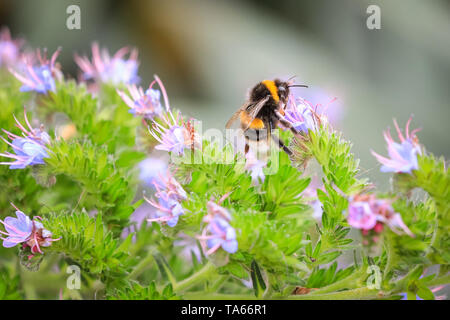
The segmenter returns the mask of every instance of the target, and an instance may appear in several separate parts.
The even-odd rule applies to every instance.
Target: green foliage
[[[70,137],[53,136],[45,163],[21,170],[11,170],[6,166],[0,166],[0,218],[13,215],[11,200],[31,217],[36,214],[43,216],[42,224],[59,240],[43,248],[44,254],[29,255],[29,247],[22,246],[16,250],[0,248],[0,299],[34,298],[41,291],[33,289],[33,282],[22,284],[24,278],[33,280],[32,272],[40,268],[41,285],[50,279],[51,271],[74,263],[82,269],[83,289],[70,297],[81,298],[93,296],[110,299],[157,300],[196,297],[207,298],[214,294],[235,294],[241,297],[274,298],[375,298],[396,299],[399,293],[407,292],[408,298],[435,299],[431,287],[449,282],[450,248],[450,174],[444,160],[424,152],[418,157],[419,169],[410,174],[394,174],[394,194],[376,196],[393,200],[393,207],[415,236],[394,233],[386,227],[375,251],[366,251],[352,237],[346,220],[347,208],[352,196],[365,191],[369,185],[366,180],[359,178],[358,161],[351,152],[351,144],[327,124],[295,137],[288,129],[279,134],[295,152],[290,158],[283,152],[272,153],[263,180],[253,181],[243,155],[235,152],[230,144],[222,146],[203,137],[202,145],[189,150],[181,157],[170,154],[170,168],[188,196],[181,203],[184,212],[174,228],[160,222],[145,223],[145,215],[154,214],[156,210],[142,200],[142,190],[148,198],[155,198],[155,190],[141,189],[134,168],[148,153],[156,142],[147,132],[151,120],[134,117],[117,93],[117,89],[126,90],[123,85],[101,84],[94,95],[84,85],[71,80],[58,81],[55,92],[41,95],[20,92],[20,83],[2,71],[0,75],[0,126],[17,134],[13,113],[23,123],[23,106],[29,104],[28,113],[32,120],[43,121],[48,132],[58,132],[57,114],[65,114],[66,122],[75,125],[76,134]],[[198,238],[206,226],[203,218],[208,214],[207,201],[214,201],[230,213],[230,224],[236,232],[238,252],[231,254],[220,248],[209,256]],[[381,288],[374,290],[366,288],[368,266],[378,267],[382,275]],[[322,187],[313,190],[308,164],[312,157],[319,164],[322,172]],[[355,258],[353,264],[339,270],[337,259],[354,249]],[[311,215],[313,200],[319,200],[323,211],[321,222],[316,222]],[[421,188],[429,195],[421,201],[411,201],[410,195],[413,188]],[[424,270],[435,263],[441,266],[438,274],[425,275]],[[131,215],[137,208],[143,222],[139,225]],[[303,297],[297,286],[312,289]],[[0,153],[11,149],[9,145],[1,144]],[[254,291],[242,283],[250,280]],[[11,273],[11,265],[16,265],[19,272]],[[356,260],[356,251],[361,253],[362,261]],[[155,118],[156,123],[164,125],[160,118]],[[45,292],[44,296],[53,296],[54,292]]]
[[[52,233],[54,238],[62,238],[56,241],[47,250],[50,252],[62,253],[67,259],[74,262],[81,267],[83,271],[99,279],[109,285],[112,283],[119,284],[123,282],[128,272],[129,253],[129,249],[131,242],[131,235],[121,242],[115,238],[111,232],[106,230],[102,220],[102,213],[97,213],[96,217],[91,217],[85,212],[77,212],[69,213],[62,212],[58,213],[51,213],[44,219],[42,223],[47,226]]]
[[[337,261],[332,264],[327,268],[315,268],[312,272],[307,281],[306,286],[308,288],[321,288],[330,285],[351,275],[355,271],[355,267],[350,267],[343,269],[337,270]]]
[[[261,196],[260,194],[262,205],[260,210],[270,212],[271,218],[282,218],[285,216],[292,214],[297,214],[306,211],[307,207],[303,202],[300,195],[308,186],[310,182],[311,178],[301,178],[302,173],[300,172],[290,164],[285,153],[278,153],[280,161],[279,167],[276,173],[274,174],[267,175],[264,182],[261,187]]]
[[[359,160],[356,160],[350,151],[351,147],[351,143],[343,139],[341,135],[332,129],[329,125],[320,126],[317,132],[310,131],[308,137],[302,140],[294,139],[293,146],[300,153],[313,156],[321,166],[324,174],[328,183],[335,186],[346,194],[353,194],[363,189],[367,183],[363,180],[358,180],[356,177],[359,172]]]
[[[179,299],[173,291],[172,287],[169,283],[161,292],[159,292],[154,281],[153,281],[147,286],[143,286],[136,282],[130,283],[127,287],[119,289],[114,289],[107,297],[108,300],[177,300]]]
[[[135,194],[130,187],[129,177],[123,169],[116,167],[116,162],[112,160],[105,147],[98,147],[87,141],[83,143],[60,141],[50,147],[51,152],[49,158],[45,159],[46,165],[41,168],[40,174],[45,176],[50,175],[58,175],[62,174],[67,176],[75,182],[79,184],[83,191],[79,205],[89,210],[97,210],[103,212],[105,220],[112,229],[118,231],[128,223],[128,219],[133,210],[131,203]]]
[[[0,266],[0,300],[19,300],[23,298],[23,296],[20,287],[20,279],[19,275],[11,276],[9,270],[4,266]]]
[[[136,137],[136,128],[139,124],[139,120],[133,117],[128,111],[129,108],[122,102],[114,88],[105,85],[102,97],[110,103],[107,105],[101,104],[96,97],[89,93],[83,84],[78,84],[74,81],[67,81],[63,82],[58,82],[56,92],[50,92],[48,96],[41,97],[41,105],[39,110],[46,116],[56,112],[61,112],[67,115],[75,125],[78,134],[81,138],[86,137],[91,140],[94,144],[98,145],[107,146],[108,153],[116,153],[122,151],[122,147],[130,147],[134,145]]]

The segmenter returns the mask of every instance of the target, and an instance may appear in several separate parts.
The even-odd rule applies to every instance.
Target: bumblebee
[[[264,80],[255,85],[251,90],[248,99],[229,120],[226,125],[226,128],[230,128],[234,121],[239,120],[246,139],[245,150],[246,154],[249,149],[249,142],[254,141],[258,142],[264,140],[269,143],[271,139],[283,150],[290,156],[293,152],[286,146],[284,142],[271,134],[273,129],[279,126],[280,124],[289,129],[295,134],[299,133],[291,124],[291,123],[284,118],[285,110],[289,97],[291,87],[308,87],[304,85],[293,84],[292,80],[284,81],[276,79],[274,80]]]

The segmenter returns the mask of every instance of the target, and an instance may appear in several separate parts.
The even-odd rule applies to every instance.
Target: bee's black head
[[[288,82],[282,81],[278,79],[275,79],[274,82],[277,88],[279,97],[281,102],[285,104],[286,104],[289,98],[290,91],[289,87],[290,87]]]
[[[293,78],[291,78],[287,81],[282,81],[278,79],[275,79],[274,82],[277,87],[280,100],[282,103],[286,104],[289,98],[290,90],[291,87],[305,87],[307,88],[309,86],[294,84]]]

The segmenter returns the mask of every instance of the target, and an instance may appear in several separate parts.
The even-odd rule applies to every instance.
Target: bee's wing
[[[255,104],[249,106],[247,112],[249,116],[250,120],[248,123],[246,128],[244,129],[246,130],[249,128],[252,122],[257,116],[262,107],[263,107],[268,100],[269,100],[270,96],[265,97],[267,98],[262,99],[258,102]]]
[[[250,104],[249,102],[246,102],[236,111],[228,121],[225,126],[227,129],[231,127],[231,126],[239,117],[242,111],[245,111]]]
[[[236,111],[226,124],[226,128],[230,128],[234,121],[236,121],[242,112],[244,111],[248,113],[250,120],[248,125],[245,129],[246,131],[250,125],[253,120],[254,120],[261,109],[269,99],[270,95],[265,98],[260,100],[259,102],[255,103],[248,102],[244,103],[238,111]]]

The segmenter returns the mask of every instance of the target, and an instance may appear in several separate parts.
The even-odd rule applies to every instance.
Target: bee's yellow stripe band
[[[240,117],[241,123],[243,123],[245,127],[248,127],[252,129],[256,129],[256,130],[265,128],[264,122],[260,119],[259,118],[251,119],[247,112],[243,111],[242,113],[241,111]],[[251,123],[249,122],[252,121]]]
[[[263,80],[262,82],[267,88],[270,92],[275,102],[277,103],[279,102],[279,98],[277,86],[275,85],[274,81],[270,80]]]

